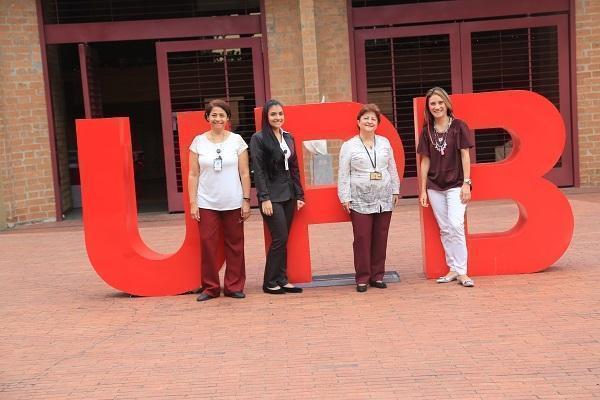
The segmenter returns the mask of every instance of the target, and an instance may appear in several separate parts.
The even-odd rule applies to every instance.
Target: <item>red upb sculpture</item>
[[[468,235],[470,274],[481,275],[534,272],[546,268],[559,258],[567,248],[573,233],[573,217],[567,200],[553,184],[540,177],[556,163],[564,144],[564,127],[559,113],[547,100],[530,92],[513,91],[452,96],[456,112],[471,128],[502,127],[510,132],[514,140],[513,151],[510,158],[500,163],[473,166],[472,177],[477,188],[473,192],[474,200],[507,198],[515,200],[519,205],[521,215],[516,226],[507,233]],[[160,254],[145,246],[138,232],[129,123],[127,118],[78,120],[76,124],[82,191],[83,215],[86,247],[90,261],[96,271],[110,286],[127,293],[144,296],[173,295],[196,289],[200,284],[200,253],[198,224],[190,218],[187,189],[188,148],[194,136],[208,129],[202,112],[179,113],[178,120],[186,220],[186,236],[180,249],[172,254]],[[307,225],[350,220],[340,207],[335,185],[315,187],[305,187],[306,206],[298,212],[293,224],[288,249],[288,274],[292,282],[311,281],[310,250]],[[293,132],[297,145],[302,181],[304,177],[301,141],[320,139],[348,139],[356,133],[356,117],[360,103],[327,103],[285,107],[287,130]],[[436,224],[428,209],[422,215],[423,248],[426,276],[431,277],[443,274],[444,259]],[[400,176],[404,169],[404,153],[398,134],[388,120],[383,118],[378,133],[387,137],[392,144]],[[416,116],[422,116],[422,105],[416,102]],[[534,145],[543,133],[544,147]],[[416,118],[416,130],[420,132],[421,120]],[[322,123],[314,123],[315,116],[328,116],[317,119]],[[395,246],[391,237],[389,246]]]

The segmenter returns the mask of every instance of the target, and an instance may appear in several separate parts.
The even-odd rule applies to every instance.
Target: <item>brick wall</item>
[[[579,161],[581,187],[600,187],[600,0],[576,0],[576,34],[577,90]]]
[[[53,183],[43,76],[35,0],[0,0],[0,179],[2,183],[4,206],[9,224],[34,221],[55,220],[55,208]]]
[[[0,231],[6,229],[7,225],[7,220],[5,203],[3,197],[3,183],[1,178],[0,181]]]
[[[265,0],[265,13],[269,64],[270,86],[272,97],[279,100],[285,104],[304,104],[304,70],[298,67],[303,65],[301,32],[300,27],[300,11],[297,0]]]
[[[352,101],[351,71],[350,67],[351,61],[350,56],[347,8],[346,0],[322,0],[315,2],[317,48],[320,97],[324,96],[327,102],[346,101]]]
[[[326,101],[352,101],[350,59],[348,41],[348,28],[346,0],[265,0],[265,12],[267,27],[267,42],[269,53],[269,68],[271,95],[287,104],[298,104],[319,102],[325,96]]]

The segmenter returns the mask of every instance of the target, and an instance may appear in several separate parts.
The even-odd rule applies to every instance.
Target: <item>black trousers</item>
[[[272,202],[273,209],[273,213],[270,217],[262,214],[263,218],[267,225],[272,239],[266,258],[264,281],[263,286],[268,287],[283,286],[288,284],[287,273],[287,243],[290,229],[294,215],[297,201],[294,198],[284,202]]]

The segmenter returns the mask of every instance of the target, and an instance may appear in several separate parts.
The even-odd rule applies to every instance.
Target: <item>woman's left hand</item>
[[[300,210],[305,204],[306,203],[302,200],[297,200],[297,210]]]
[[[393,206],[396,207],[400,205],[400,199],[398,194],[394,194],[393,197]]]
[[[250,211],[251,213],[250,206],[250,202],[247,200],[243,200],[241,210],[241,218],[243,221],[247,220],[250,216]]]
[[[462,186],[460,195],[461,201],[464,204],[468,203],[471,198],[471,186],[465,183]]]

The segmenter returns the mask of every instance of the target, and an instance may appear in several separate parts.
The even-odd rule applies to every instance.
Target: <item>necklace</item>
[[[430,140],[434,147],[441,155],[445,155],[445,150],[447,147],[447,134],[453,120],[450,116],[446,128],[442,131],[438,131],[434,125],[434,132],[432,137],[431,131],[428,129]]]

